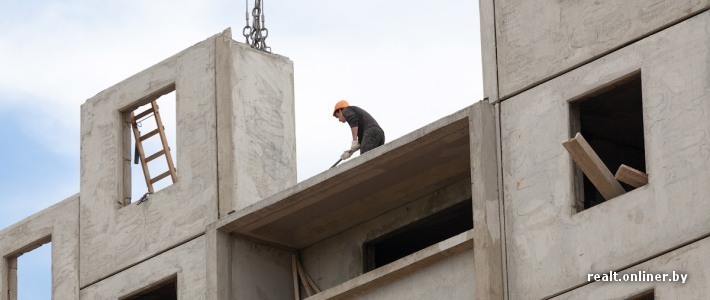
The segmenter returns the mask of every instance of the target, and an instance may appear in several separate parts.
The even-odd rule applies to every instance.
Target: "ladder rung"
[[[136,115],[135,116],[135,120],[137,121],[142,118],[148,115],[149,114],[154,112],[154,110],[152,107],[148,109],[147,110],[140,113]]]
[[[144,135],[143,135],[139,138],[141,142],[159,133],[159,131],[160,130],[156,129],[152,131]]]
[[[170,175],[170,171],[165,171],[167,172],[163,173],[152,179],[151,180],[151,184],[156,182]]]
[[[165,150],[162,150],[146,158],[146,162],[149,162],[165,154]]]

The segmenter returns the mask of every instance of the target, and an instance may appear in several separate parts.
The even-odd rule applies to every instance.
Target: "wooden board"
[[[562,143],[565,148],[570,154],[572,158],[599,191],[606,200],[616,197],[625,193],[625,191],[621,185],[612,174],[581,134],[577,133],[575,137]]]
[[[626,165],[622,164],[617,171],[615,175],[615,178],[620,181],[632,186],[636,188],[646,185],[648,182],[648,175],[643,172],[630,167]]]

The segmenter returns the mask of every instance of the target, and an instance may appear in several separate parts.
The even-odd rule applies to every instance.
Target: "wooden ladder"
[[[163,125],[161,119],[157,102],[153,100],[150,108],[136,115],[131,111],[131,122],[136,144],[136,148],[140,158],[140,161],[149,193],[154,193],[153,184],[169,176],[171,177],[173,183],[177,182],[176,170],[174,166]],[[163,155],[165,156],[168,167],[167,171],[153,178],[151,178],[147,163]],[[159,135],[162,143],[163,149],[147,157],[145,155],[142,142],[155,135]],[[152,113],[156,122],[157,128],[141,136],[138,127],[138,120],[151,114]]]

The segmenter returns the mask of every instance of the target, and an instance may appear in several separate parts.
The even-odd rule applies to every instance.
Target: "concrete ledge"
[[[308,298],[309,300],[350,298],[358,294],[373,288],[389,283],[403,276],[417,271],[425,267],[436,263],[448,257],[473,249],[473,229],[460,234],[407,256],[389,264],[369,272],[329,289]]]
[[[326,171],[279,193],[233,213],[218,221],[217,228],[223,231],[248,236],[263,241],[297,249],[306,247],[326,238],[442,188],[470,175],[469,126],[468,118],[470,106],[418,130],[334,168]]]

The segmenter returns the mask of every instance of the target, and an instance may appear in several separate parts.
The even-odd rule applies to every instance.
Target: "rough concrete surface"
[[[258,239],[297,249],[306,247],[375,217],[442,188],[456,181],[470,176],[468,130],[468,107],[392,142],[388,143],[333,169],[324,172],[283,191],[227,216],[219,220],[221,230],[249,236]]]
[[[217,175],[215,102],[215,36],[191,47],[160,63],[100,93],[82,105],[81,140],[81,239],[81,286],[85,286],[132,264],[136,263],[204,232],[206,225],[217,219]],[[141,99],[174,83],[176,87],[177,155],[176,162],[178,177],[177,182],[150,196],[147,202],[121,207],[123,163],[122,158],[122,119],[120,111],[135,106]]]
[[[655,299],[705,299],[710,292],[710,261],[706,258],[710,257],[710,237],[701,240],[620,272],[619,276],[626,274],[665,274],[682,273],[688,275],[686,283],[673,282],[594,282],[554,298],[559,300],[568,299],[572,300],[583,299],[628,299],[653,288]]]
[[[304,267],[318,286],[323,290],[337,285],[362,274],[363,270],[363,243],[381,236],[434,213],[461,201],[467,201],[471,194],[469,177],[394,210],[383,214],[367,222],[358,225],[333,237],[320,242],[301,250],[301,260]]]
[[[469,119],[470,136],[469,140],[471,144],[470,149],[471,173],[474,231],[474,258],[476,274],[475,288],[477,299],[503,299],[503,275],[505,271],[502,261],[502,237],[501,218],[502,204],[499,197],[498,180],[499,169],[498,162],[496,120],[494,106],[485,101],[473,105]]]
[[[219,176],[220,216],[225,216],[229,211],[241,209],[296,184],[296,154],[293,64],[288,58],[255,50],[244,44],[238,43],[227,36],[221,36],[216,39],[217,62],[217,100]]]
[[[232,276],[231,288],[233,295],[233,299],[294,299],[294,293],[292,275],[292,251],[268,245],[239,237],[234,237],[231,244],[232,254],[231,268]]]
[[[588,272],[600,272],[619,269],[710,233],[707,217],[710,213],[710,204],[707,200],[710,163],[710,45],[710,12],[706,12],[626,47],[505,101],[501,105],[504,193],[510,299],[539,298],[554,294],[583,283]],[[570,137],[570,115],[568,101],[637,70],[641,70],[647,172],[650,184],[579,213],[574,210],[573,177],[574,164],[560,143]]]
[[[177,289],[178,299],[205,299],[207,294],[206,281],[206,262],[207,258],[205,236],[187,242],[109,277],[81,290],[81,299],[92,300],[116,300],[128,296],[133,296],[135,292],[143,290],[172,277],[177,276]]]
[[[17,296],[17,281],[16,274],[9,274],[9,265],[17,267],[15,258],[44,244],[51,241],[52,285],[52,299],[58,300],[65,299],[78,299],[79,293],[79,243],[78,238],[79,220],[78,216],[79,196],[75,195],[0,231],[0,292],[0,300],[14,300]],[[14,286],[7,286],[12,282]]]
[[[616,0],[576,1],[545,0],[541,1],[516,0],[495,0],[496,41],[499,85],[499,95],[503,98],[526,87],[602,54],[695,13],[710,7],[710,0],[640,0],[620,1]]]

